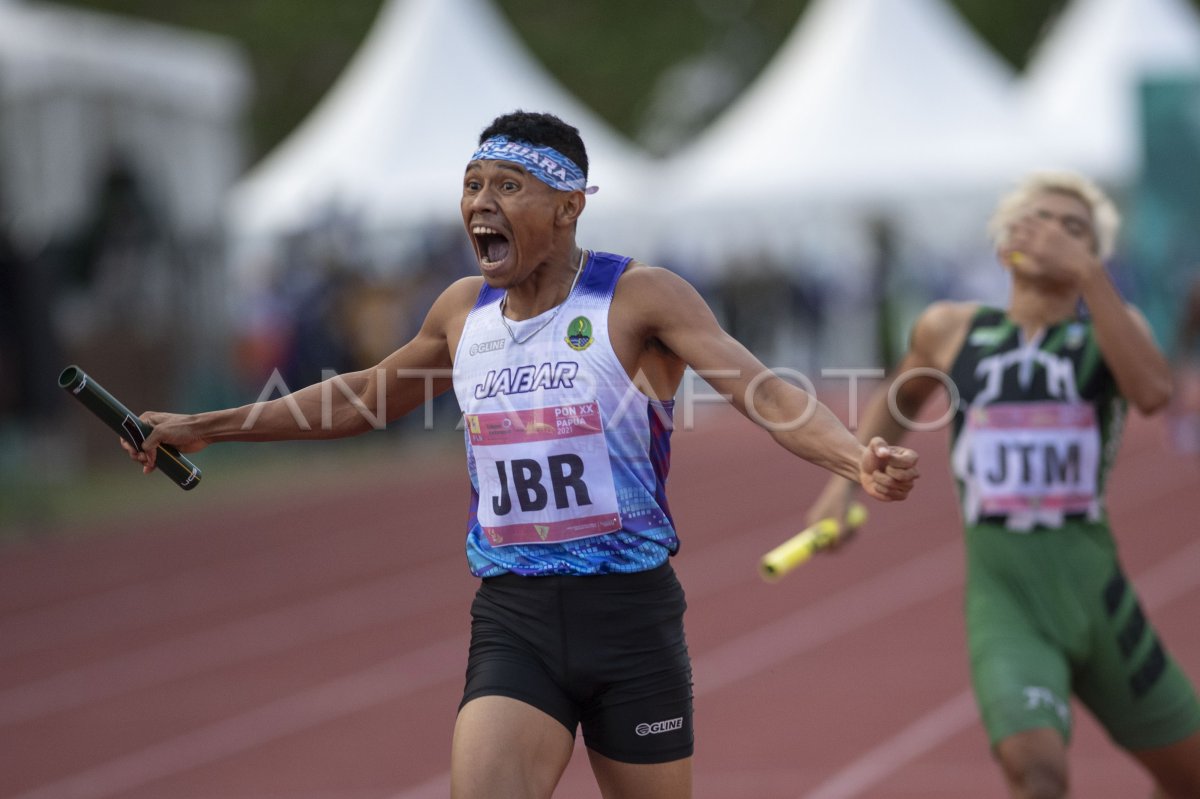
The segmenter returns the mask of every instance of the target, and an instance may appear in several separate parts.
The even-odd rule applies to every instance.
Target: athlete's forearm
[[[1091,315],[1098,346],[1122,393],[1141,411],[1148,414],[1161,409],[1169,402],[1172,389],[1170,364],[1157,346],[1149,332],[1135,320],[1105,272],[1097,272],[1081,285],[1082,295]]]
[[[365,371],[344,375],[338,375],[284,396],[235,408],[194,415],[190,423],[198,437],[213,443],[223,441],[262,442],[266,441],[332,439],[360,434],[384,423],[387,417],[386,411],[371,394],[375,381]]]
[[[754,421],[767,429],[778,443],[796,455],[839,476],[858,482],[864,447],[830,410],[814,396],[776,378],[764,383],[754,404]]]
[[[865,448],[824,405],[819,405],[812,417],[797,430],[776,432],[772,434],[776,441],[795,454],[808,461],[827,470],[837,476],[858,483],[860,479],[860,469]]]

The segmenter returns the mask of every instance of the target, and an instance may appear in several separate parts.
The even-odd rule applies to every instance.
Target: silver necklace
[[[557,306],[547,320],[523,338],[519,339],[510,325],[505,315],[507,291],[499,304],[500,317],[503,324],[514,344],[519,345],[526,343],[552,323],[569,299],[577,283],[587,256],[588,250],[582,250],[579,262],[576,269],[575,274],[567,294],[563,301]]]

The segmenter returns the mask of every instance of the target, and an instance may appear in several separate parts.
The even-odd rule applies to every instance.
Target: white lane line
[[[803,799],[855,799],[885,780],[917,758],[932,750],[979,721],[972,694],[969,687],[918,719],[881,744],[866,752],[811,791],[803,795]],[[1134,580],[1139,585],[1138,592],[1145,607],[1152,611],[1165,606],[1200,586],[1200,542],[1196,542],[1165,558]]]
[[[435,601],[445,576],[425,568],[419,571],[397,573],[361,586],[164,641],[27,682],[0,688],[0,729],[124,694],[274,653],[331,636],[406,617],[446,603]],[[107,615],[124,613],[130,601],[140,610],[122,621],[129,626],[150,621],[154,615],[169,617],[175,607],[203,599],[229,601],[229,591],[213,592],[204,570],[174,580],[170,603],[147,601],[146,585],[117,591],[87,610],[88,617],[99,611],[109,627],[123,620]],[[742,582],[754,570],[744,541],[721,540],[693,551],[688,567],[705,575],[704,581],[688,592],[689,599],[698,598]],[[760,536],[768,542],[792,532],[794,521],[782,518],[771,525],[771,533]],[[727,568],[730,562],[744,562],[745,569]],[[254,573],[262,566],[257,563],[244,571]]]
[[[882,782],[911,761],[933,749],[977,721],[978,717],[972,691],[968,688],[920,718],[880,745],[873,748],[806,795],[804,799],[848,799],[862,795],[866,791]]]
[[[461,669],[449,669],[447,664],[457,664],[464,660],[468,642],[466,636],[456,636],[310,689],[123,756],[58,781],[28,791],[9,799],[101,799],[118,795],[160,779],[224,759],[288,735],[424,690],[444,681],[461,679]]]
[[[362,700],[364,683],[373,683],[373,676],[411,657],[416,658],[440,644],[170,740],[13,799],[96,799],[235,754],[266,742],[423,688],[399,686],[395,674],[375,685],[377,696]],[[704,686],[698,678],[698,693],[705,693],[757,673],[769,665],[781,662],[856,628],[887,617],[904,604],[915,604],[959,583],[959,545],[955,542],[916,558],[895,569],[845,591],[828,600],[714,649],[696,662],[712,675],[713,686]],[[932,740],[937,727],[953,719],[958,696],[930,714],[937,717],[931,725],[911,724],[917,742]],[[1176,581],[1175,595],[1187,591],[1200,572],[1194,565],[1183,569],[1176,560],[1162,564],[1166,576]],[[418,788],[431,794],[449,783],[448,774],[437,775]],[[459,657],[466,647],[465,637],[449,644],[445,657]],[[330,702],[327,696],[343,692],[359,696],[360,701],[340,699]],[[746,646],[757,646],[765,657],[751,659],[746,657]],[[424,678],[431,681],[430,672],[445,667],[444,661],[438,666],[426,664]],[[844,614],[848,618],[832,622],[827,618]],[[912,742],[895,744],[897,753]],[[757,668],[746,668],[746,660],[757,662]],[[871,601],[869,593],[881,598]],[[825,622],[813,621],[825,615]]]
[[[961,584],[961,545],[956,541],[914,558],[874,578],[861,582],[824,600],[727,642],[693,659],[696,695],[700,696],[754,675],[832,640]],[[406,790],[391,799],[434,799],[448,795],[449,773],[443,773],[418,786]]]
[[[328,549],[331,538],[310,532],[302,542],[278,543],[263,551],[226,558],[165,577],[146,577],[129,584],[96,591],[85,596],[53,601],[42,607],[0,614],[0,661],[96,638],[108,633],[133,630],[179,618],[181,607],[189,614],[233,607],[237,602],[272,597],[294,584],[298,570],[305,580],[328,577],[335,566],[339,575],[350,576],[379,565],[379,553],[368,546]],[[373,533],[379,525],[366,525],[338,534],[338,541]],[[423,571],[451,561],[461,570],[462,554],[426,563],[411,571]],[[715,476],[699,485],[718,484],[720,477]],[[311,549],[323,553],[317,557],[306,557]],[[280,564],[289,564],[288,572],[281,571]],[[163,603],[162,597],[170,597],[172,601]]]
[[[105,699],[264,656],[332,636],[411,616],[447,604],[440,589],[446,578],[438,569],[393,574],[368,584],[165,641],[0,690],[0,727],[10,726]],[[718,566],[747,553],[743,543],[728,547],[718,544],[698,550],[693,557],[699,562]],[[697,598],[744,579],[752,564],[747,560],[746,570],[723,568],[714,570],[727,578],[708,580],[688,595]],[[790,523],[778,523],[779,531],[791,530]]]
[[[49,649],[220,609],[234,607],[241,602],[268,600],[300,585],[324,586],[339,578],[379,572],[380,554],[370,546],[329,549],[329,538],[277,548],[222,563],[204,565],[185,572],[91,594],[39,609],[9,614],[0,619],[0,640],[6,642],[0,652],[0,661]],[[348,531],[347,536],[361,534],[363,530]]]
[[[353,588],[159,643],[29,682],[0,690],[0,727],[16,724],[134,691],[275,653],[312,642],[404,618],[444,605],[436,588],[446,580],[442,573],[427,572],[401,576],[393,575]]]
[[[1140,574],[1134,581],[1139,598],[1147,610],[1153,610],[1171,603],[1194,589],[1200,582],[1200,540],[1161,561],[1156,565]]]
[[[961,543],[954,541],[912,559],[902,565],[880,575],[854,584],[846,589],[726,642],[697,656],[693,663],[697,696],[707,694],[797,657],[843,635],[878,621],[953,588],[962,583]]]

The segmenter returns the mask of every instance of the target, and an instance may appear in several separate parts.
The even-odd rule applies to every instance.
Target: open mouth
[[[511,250],[511,243],[506,235],[492,227],[481,225],[472,226],[472,232],[481,261],[485,266],[498,264],[507,258]]]

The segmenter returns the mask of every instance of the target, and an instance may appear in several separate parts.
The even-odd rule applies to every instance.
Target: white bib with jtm
[[[1093,407],[1088,403],[1038,402],[1007,402],[972,408],[967,412],[965,432],[970,443],[972,489],[981,515],[1070,514],[1089,512],[1096,500],[1101,444]]]

